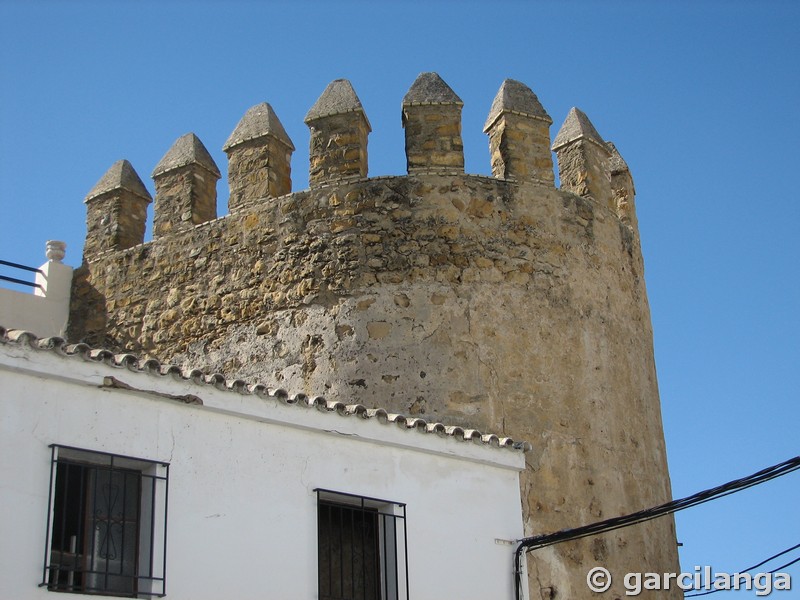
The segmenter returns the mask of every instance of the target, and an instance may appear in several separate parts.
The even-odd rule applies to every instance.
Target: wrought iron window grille
[[[52,591],[94,594],[136,598],[161,597],[166,594],[166,537],[168,481],[169,465],[165,463],[53,444],[51,448],[50,489],[42,581],[40,586]]]
[[[408,558],[406,518],[406,504],[402,503],[317,488],[318,538],[318,591],[320,600],[409,600]]]

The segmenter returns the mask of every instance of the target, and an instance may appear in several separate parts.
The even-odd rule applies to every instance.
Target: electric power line
[[[521,557],[523,553],[555,544],[600,534],[667,515],[717,499],[760,484],[800,469],[800,455],[786,461],[766,468],[753,474],[697,493],[690,496],[629,514],[578,527],[547,534],[525,538],[520,541],[515,553],[514,562],[516,585],[516,594],[519,599],[521,580]]]
[[[739,573],[747,573],[771,561],[776,558],[788,553],[800,547],[799,543],[766,559],[757,564],[738,572]],[[782,570],[800,561],[800,557],[797,558],[766,573],[773,574]],[[684,596],[686,598],[696,597],[708,595],[720,591],[724,590],[720,588],[698,593],[689,594]]]
[[[771,561],[776,558],[781,556],[795,549],[800,548],[800,543],[794,546],[776,554],[766,559],[761,562],[746,569],[744,572],[748,572],[761,566]],[[788,564],[793,564],[796,560]],[[784,567],[778,567],[779,569]],[[787,564],[783,566],[788,566]]]

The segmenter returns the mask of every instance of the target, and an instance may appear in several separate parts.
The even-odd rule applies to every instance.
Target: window
[[[318,588],[320,600],[393,600],[408,599],[407,550],[406,543],[405,504],[320,489],[316,489],[318,510]]]
[[[146,460],[52,445],[50,494],[42,586],[52,591],[132,597],[164,596],[165,588],[166,510],[169,465]]]

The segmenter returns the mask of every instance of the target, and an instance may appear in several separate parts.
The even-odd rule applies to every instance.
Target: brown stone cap
[[[551,149],[555,151],[564,146],[580,139],[586,140],[596,144],[608,151],[605,142],[586,115],[586,114],[574,106],[569,112],[554,141]]]
[[[271,136],[283,143],[293,151],[295,147],[273,109],[269,103],[264,102],[250,108],[241,119],[222,148],[226,152],[235,146],[245,142],[267,136]]]
[[[153,199],[129,161],[124,159],[113,164],[92,189],[86,197],[84,202],[88,202],[95,198],[110,192],[123,189],[151,203]]]
[[[208,375],[197,369],[184,369],[175,365],[163,364],[154,359],[144,359],[128,353],[116,354],[104,349],[94,349],[83,343],[67,344],[61,337],[39,338],[29,331],[9,329],[0,326],[0,345],[13,345],[51,353],[64,358],[102,363],[115,368],[125,368],[132,372],[161,377],[177,377],[200,386],[212,386],[220,390],[234,392],[244,395],[256,395],[263,399],[276,400],[284,404],[317,409],[324,412],[335,413],[342,416],[356,416],[366,419],[375,419],[384,424],[393,424],[401,428],[424,433],[453,437],[462,441],[470,441],[495,447],[521,451],[531,450],[531,445],[527,442],[516,441],[507,437],[483,433],[478,430],[454,426],[389,412],[381,408],[368,408],[360,404],[347,404],[327,400],[323,397],[309,397],[303,394],[291,395],[281,389],[273,389],[259,383],[254,384],[239,380],[229,380],[219,373]],[[202,404],[201,400],[192,404]]]
[[[313,121],[327,117],[354,112],[361,113],[367,125],[368,130],[371,131],[371,126],[361,103],[351,83],[345,79],[336,79],[329,84],[305,116],[304,123],[309,124]]]
[[[204,145],[194,133],[188,133],[178,139],[157,164],[151,175],[154,178],[169,171],[193,164],[197,164],[207,170],[217,178],[221,177],[220,171]]]
[[[403,107],[418,105],[452,105],[463,106],[463,102],[460,98],[442,79],[436,72],[423,72],[415,80],[404,97],[402,103]]]
[[[609,168],[611,175],[616,175],[621,173],[630,172],[627,164],[622,157],[613,142],[607,141],[606,146],[611,154],[611,156],[608,162]]]
[[[544,121],[552,125],[552,119],[543,107],[534,92],[526,85],[516,80],[506,78],[501,85],[494,99],[483,129],[485,134],[503,113],[510,113]]]

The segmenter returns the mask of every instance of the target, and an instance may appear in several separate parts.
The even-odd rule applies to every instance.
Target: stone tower
[[[212,210],[196,211],[185,221],[157,185],[155,222],[163,224],[155,240],[142,244],[137,211],[150,198],[131,182],[138,179],[129,164],[116,186],[98,184],[109,206],[91,204],[100,192],[90,194],[84,263],[75,275],[69,336],[92,345],[136,352],[286,389],[506,434],[532,443],[522,481],[524,523],[530,536],[582,525],[656,505],[671,499],[654,362],[652,336],[630,172],[616,148],[605,142],[585,114],[573,108],[554,141],[562,189],[554,186],[548,115],[530,88],[513,79],[503,82],[486,121],[493,177],[464,174],[461,140],[461,100],[437,74],[423,73],[402,101],[408,176],[368,178],[367,141],[371,126],[352,85],[344,79],[332,82],[305,116],[310,130],[310,189],[292,192],[289,165],[293,145],[268,103],[251,108],[225,146],[229,156],[230,214],[215,219]],[[669,517],[598,536],[542,549],[528,555],[530,598],[589,598],[585,573],[597,564],[615,573],[678,570],[674,524]],[[197,153],[191,167],[212,177],[215,169]],[[100,224],[114,211],[115,237]],[[619,576],[608,598],[625,596]]]

